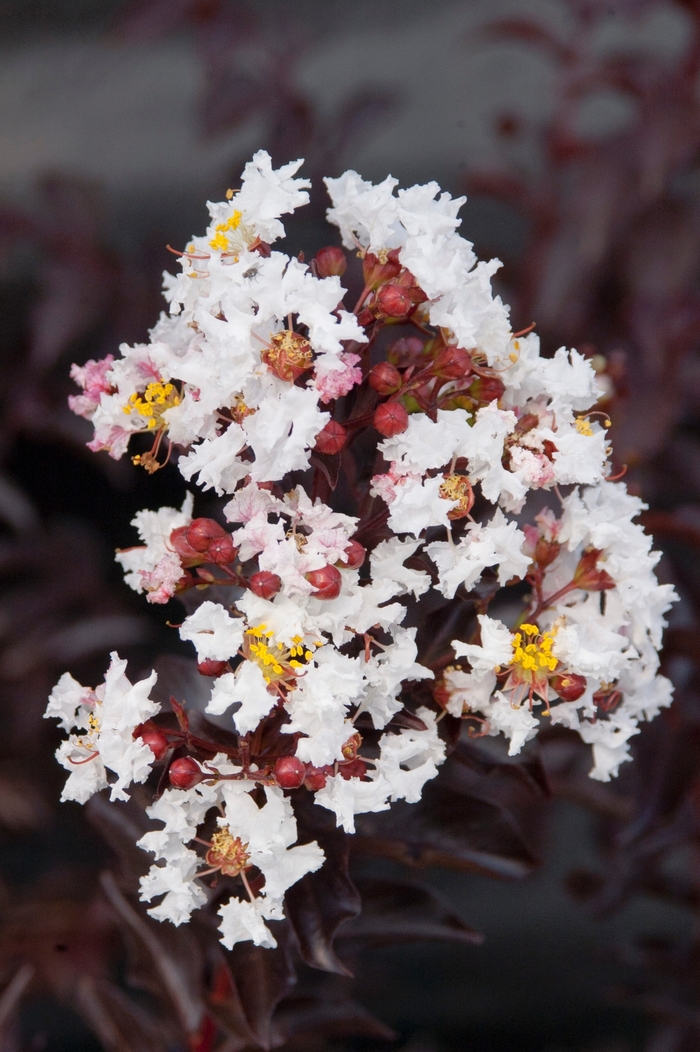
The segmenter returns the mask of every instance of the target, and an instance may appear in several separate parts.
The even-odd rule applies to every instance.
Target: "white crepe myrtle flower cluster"
[[[651,542],[635,520],[644,506],[611,477],[610,446],[600,383],[589,361],[572,349],[543,358],[534,332],[512,333],[507,309],[490,288],[499,261],[479,262],[458,229],[461,204],[433,183],[396,192],[395,179],[372,186],[353,171],[325,182],[332,204],[327,216],[357,259],[359,298],[351,311],[341,281],[349,260],[340,248],[323,248],[309,264],[270,247],[285,232],[279,218],[308,202],[308,182],[295,177],[302,161],[275,170],[262,150],[245,166],[240,189],[210,207],[209,229],[177,253],[181,273],[164,277],[168,306],[145,343],[72,370],[83,392],[70,405],[95,426],[90,448],[121,458],[136,435],[133,461],[152,473],[173,460],[184,478],[222,497],[220,519],[196,517],[191,492],[180,509],[143,510],[134,520],[141,544],[116,553],[129,586],[157,605],[179,597],[189,605],[178,629],[211,685],[204,715],[218,723],[215,741],[191,729],[185,698],[164,714],[147,698],[156,674],[131,687],[116,654],[102,688],[83,688],[66,673],[52,693],[47,715],[59,718],[70,735],[57,754],[70,773],[63,798],[82,802],[109,784],[113,799],[125,799],[129,783],[147,781],[153,764],[167,765],[166,787],[147,809],[157,827],[139,841],[156,859],[141,888],[153,916],[179,925],[213,898],[213,884],[224,881],[231,894],[219,909],[224,946],[251,938],[258,946],[276,944],[267,923],[284,917],[284,891],[325,862],[317,842],[298,843],[293,794],[308,793],[351,834],[358,814],[387,810],[398,799],[415,804],[447,755],[443,718],[464,720],[465,734],[505,735],[513,756],[544,727],[563,725],[593,747],[592,777],[607,780],[628,757],[630,736],[671,701],[671,684],[657,673],[661,634],[674,590],[656,582]],[[464,635],[420,654],[416,635],[426,611],[475,610],[466,601],[483,583],[476,616],[463,617]],[[485,611],[503,588],[526,581],[522,614],[505,622]]]

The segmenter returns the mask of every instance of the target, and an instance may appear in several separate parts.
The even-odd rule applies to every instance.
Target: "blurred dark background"
[[[650,507],[645,520],[664,552],[659,575],[681,591],[663,659],[679,690],[675,708],[635,740],[636,760],[611,787],[588,782],[586,753],[565,737],[546,738],[528,754],[534,776],[506,800],[485,763],[472,794],[513,839],[507,855],[466,819],[462,861],[409,874],[486,938],[482,947],[447,939],[366,948],[354,956],[355,981],[340,979],[323,994],[329,1004],[350,986],[356,1008],[309,1027],[288,1027],[286,1049],[383,1048],[420,1052],[688,1052],[700,1048],[699,830],[700,697],[696,688],[700,591],[700,289],[700,3],[633,0],[251,0],[246,6],[231,0],[0,0],[0,984],[1,1052],[161,1048],[119,1034],[110,1020],[141,1019],[148,1007],[130,987],[124,945],[96,879],[113,856],[81,807],[57,803],[64,774],[51,758],[58,734],[41,719],[50,686],[66,668],[84,683],[98,682],[113,647],[128,658],[135,677],[165,651],[180,653],[159,607],[153,610],[123,586],[111,552],[134,541],[130,520],[137,509],[181,502],[185,486],[173,468],[150,476],[85,449],[90,427],[66,410],[69,366],[145,338],[160,309],[160,275],[172,262],[165,245],[181,246],[206,224],[205,199],[221,199],[254,149],[268,148],[276,165],[303,155],[316,185],[311,207],[288,224],[288,246],[309,256],[335,237],[322,221],[326,204],[319,176],[352,167],[371,180],[394,174],[404,185],[434,179],[454,194],[469,193],[461,227],[481,256],[498,255],[505,263],[497,281],[518,330],[536,321],[547,354],[564,342],[586,352],[608,378],[617,464]],[[360,837],[352,872],[361,880],[391,880],[406,868],[363,852]]]

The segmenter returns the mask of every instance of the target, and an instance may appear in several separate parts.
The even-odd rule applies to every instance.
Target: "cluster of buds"
[[[192,492],[181,507],[139,512],[134,521],[142,544],[116,553],[130,586],[157,604],[179,599],[188,605],[178,633],[193,649],[210,694],[193,732],[185,699],[172,698],[167,712],[149,697],[156,673],[132,686],[116,654],[102,686],[86,689],[66,674],[53,691],[47,712],[69,733],[57,756],[69,773],[63,798],[82,801],[104,788],[120,800],[134,781],[152,788],[151,818],[162,825],[138,841],[156,859],[141,888],[153,916],[179,925],[211,899],[218,903],[222,941],[273,945],[287,887],[326,862],[317,843],[298,844],[294,806],[306,791],[351,834],[358,814],[418,800],[458,732],[505,736],[512,756],[547,723],[568,727],[593,749],[592,777],[607,780],[629,756],[628,739],[671,700],[670,683],[657,673],[661,633],[674,590],[656,581],[650,540],[634,521],[643,505],[611,478],[606,414],[594,409],[602,392],[590,362],[573,350],[543,357],[534,332],[512,333],[507,309],[489,286],[498,261],[480,262],[457,230],[460,204],[433,184],[396,191],[395,179],[374,186],[352,171],[326,182],[343,247],[361,257],[361,291],[353,311],[344,306],[348,255],[338,246],[321,249],[308,266],[272,247],[285,232],[279,217],[308,202],[307,182],[295,177],[301,161],[275,171],[262,151],[245,167],[240,191],[210,206],[210,228],[178,254],[182,272],[165,280],[168,308],[144,343],[72,371],[83,392],[70,404],[96,427],[91,448],[122,457],[134,433],[154,433],[147,469],[172,461],[185,479],[223,497],[218,519],[195,517]],[[487,573],[491,583],[478,591],[477,615],[466,636],[427,656],[418,651],[415,630],[426,610],[458,608]],[[488,614],[489,596],[525,581],[524,610],[508,624]],[[378,361],[379,335],[387,326],[404,328]],[[553,494],[557,511],[542,508],[540,489]],[[226,878],[227,899],[211,882]]]

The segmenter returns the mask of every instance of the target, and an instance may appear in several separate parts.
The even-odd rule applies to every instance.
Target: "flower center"
[[[520,631],[515,633],[512,642],[513,654],[511,664],[514,670],[518,672],[521,680],[533,680],[539,678],[548,671],[554,671],[558,664],[557,658],[551,653],[554,641],[554,632],[548,631],[541,634],[537,625],[524,624],[520,626]]]
[[[206,854],[206,861],[211,867],[219,869],[222,873],[228,876],[236,876],[248,866],[250,858],[248,850],[248,845],[243,843],[241,839],[232,835],[228,826],[223,826],[212,835],[210,848]]]
[[[575,428],[578,433],[585,436],[590,437],[593,435],[591,424],[585,417],[578,417],[575,422]]]
[[[311,660],[313,653],[304,643],[301,636],[294,636],[290,647],[273,640],[273,633],[263,624],[246,629],[243,651],[246,658],[256,663],[261,670],[267,683],[284,681],[295,676],[297,669],[303,668],[305,663]]]
[[[300,334],[286,328],[270,337],[270,346],[265,348],[262,354],[262,359],[276,376],[284,380],[293,381],[311,366],[313,359],[313,353],[310,342]]]
[[[134,393],[130,396],[128,404],[123,407],[123,411],[128,414],[135,410],[140,415],[147,419],[147,430],[152,430],[157,426],[163,426],[162,418],[163,412],[181,403],[180,394],[172,383],[153,382],[148,384],[143,394]]]
[[[468,515],[474,503],[473,491],[470,482],[465,476],[454,474],[445,474],[439,489],[439,496],[446,500],[459,502],[447,513],[448,520],[456,520]]]

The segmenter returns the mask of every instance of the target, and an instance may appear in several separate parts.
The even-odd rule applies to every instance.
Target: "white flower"
[[[126,662],[113,652],[110,665],[103,684],[94,691],[83,687],[70,677],[63,676],[52,693],[45,716],[59,718],[64,729],[74,732],[59,747],[56,754],[59,763],[70,772],[61,799],[84,803],[96,792],[110,784],[112,800],[128,800],[126,789],[132,782],[144,782],[149,775],[154,759],[153,751],[139,738],[134,738],[135,729],[158,712],[161,706],[147,697],[158,678],[155,671],[146,679],[132,685],[125,675]],[[117,775],[116,781],[109,783],[107,770]]]
[[[183,572],[179,559],[171,547],[169,541],[173,530],[189,524],[192,519],[193,495],[188,493],[180,510],[164,506],[156,511],[143,510],[137,513],[131,523],[137,530],[144,545],[117,551],[115,558],[124,570],[126,583],[137,592],[150,591],[155,592],[166,583],[174,584]],[[178,566],[180,569],[178,577],[172,582]]]
[[[509,664],[512,656],[512,641],[513,637],[505,625],[483,614],[479,614],[477,619],[480,626],[482,645],[468,644],[458,640],[451,641],[457,657],[466,657],[470,663],[473,673],[489,673],[500,666]]]
[[[276,701],[276,696],[267,690],[268,685],[259,667],[251,661],[243,661],[235,673],[226,673],[215,681],[210,700],[205,711],[221,716],[232,704],[238,704],[238,708],[233,715],[233,721],[238,732],[244,734],[254,730],[265,716],[270,712]]]
[[[376,763],[376,770],[385,777],[391,787],[391,800],[406,799],[410,804],[420,800],[424,783],[438,774],[437,766],[445,760],[445,745],[438,736],[435,713],[424,707],[417,709],[417,715],[427,726],[427,730],[403,729],[397,734],[386,733],[381,740],[381,754]]]
[[[513,577],[523,577],[526,573],[531,559],[521,551],[526,538],[515,522],[506,520],[501,510],[497,509],[492,521],[486,524],[468,523],[466,535],[457,543],[434,542],[426,546],[426,550],[438,568],[440,589],[447,598],[452,598],[461,583],[467,591],[478,581],[485,567],[497,566],[499,584],[504,585]]]
[[[226,660],[236,655],[243,641],[244,625],[241,619],[232,618],[222,605],[209,601],[204,601],[194,613],[188,616],[180,627],[179,632],[181,639],[194,643],[199,661],[210,659],[217,660]]]

